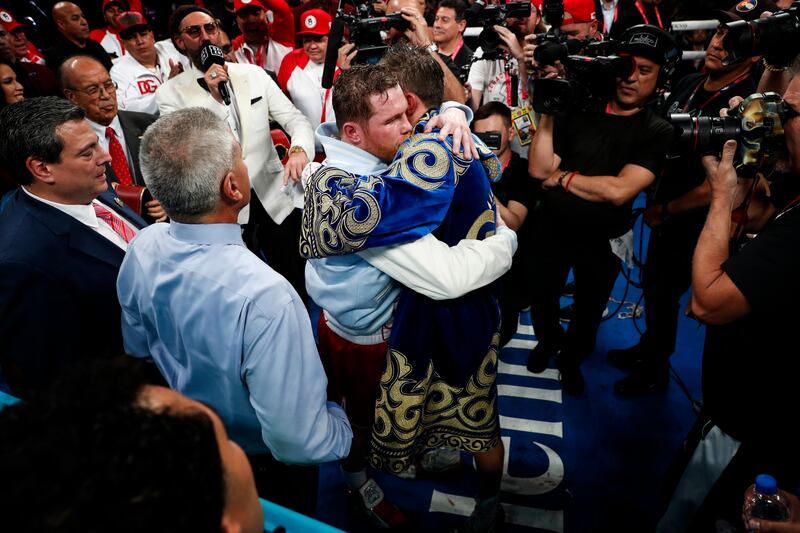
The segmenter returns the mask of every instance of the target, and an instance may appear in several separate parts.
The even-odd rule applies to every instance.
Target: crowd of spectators
[[[258,530],[262,518],[255,494],[313,517],[321,462],[338,461],[354,508],[381,528],[406,525],[402,503],[383,493],[370,468],[405,477],[459,467],[461,451],[473,454],[478,472],[477,504],[459,532],[501,532],[505,520],[500,491],[504,455],[495,382],[499,352],[517,330],[519,314],[529,308],[538,343],[528,355],[527,370],[536,375],[555,365],[564,394],[586,396],[581,362],[594,351],[599,325],[621,267],[633,254],[634,199],[645,195],[644,222],[651,228],[642,280],[646,329],[637,345],[608,352],[608,363],[630,371],[614,388],[625,399],[663,392],[668,386],[681,297],[691,287],[692,315],[709,326],[702,354],[704,406],[681,454],[659,531],[706,531],[723,522],[742,529],[741,496],[758,473],[772,473],[786,490],[800,486],[800,467],[787,425],[798,364],[786,350],[798,313],[784,296],[800,293],[796,275],[800,117],[799,63],[756,55],[729,62],[725,22],[761,19],[789,6],[786,1],[748,0],[729,5],[641,0],[564,0],[560,34],[572,39],[571,54],[589,53],[608,40],[626,70],[556,114],[538,99],[550,82],[571,74],[566,60],[544,61],[537,50],[550,26],[540,0],[485,28],[476,42],[464,36],[482,6],[463,0],[393,0],[369,4],[370,15],[398,17],[368,54],[360,42],[328,42],[338,9],[354,17],[356,10],[325,0],[198,0],[194,1],[100,0],[39,2],[38,9],[0,3],[0,387],[25,401],[0,415],[0,474],[28,478],[16,494],[0,493],[1,519],[19,525],[30,508],[46,509],[38,530],[91,530],[98,519],[86,510],[94,502],[135,530],[167,505],[176,510],[172,529]],[[718,154],[675,153],[670,114],[716,117],[759,89],[784,94],[786,153],[771,176],[737,180],[732,140]],[[671,33],[670,22],[691,17],[721,21],[717,29]],[[575,305],[565,331],[558,304],[572,273]],[[731,215],[746,196],[747,228],[731,241]],[[754,412],[751,395],[770,394],[773,412]],[[71,456],[88,445],[97,451],[86,462]],[[61,467],[37,460],[57,448]],[[203,512],[188,516],[189,499],[202,503]],[[682,51],[700,56],[681,62]]]

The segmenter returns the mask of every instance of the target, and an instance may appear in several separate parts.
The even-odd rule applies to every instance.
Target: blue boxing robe
[[[371,461],[374,466],[397,474],[406,469],[422,449],[446,445],[472,452],[484,452],[497,444],[499,438],[495,382],[499,334],[500,310],[491,285],[453,300],[435,301],[404,287],[395,310],[386,369],[382,378],[373,431]],[[495,233],[495,204],[489,181],[499,179],[502,170],[497,158],[479,141],[480,160],[464,160],[452,154],[450,140],[438,141],[438,133],[422,134],[428,115],[416,125],[415,132],[401,147],[386,171],[375,176],[358,176],[327,166],[313,176],[307,186],[300,251],[307,257],[322,257],[351,253],[373,247],[410,242],[430,232],[452,247],[465,238],[482,239]]]

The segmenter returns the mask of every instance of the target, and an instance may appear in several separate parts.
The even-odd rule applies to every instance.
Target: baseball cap
[[[258,0],[234,0],[234,12],[237,12],[242,9],[248,7],[254,6],[260,9],[264,9],[263,4]]]
[[[123,0],[103,0],[102,8],[103,12],[109,6],[113,4],[117,5],[126,11],[130,9],[127,1]]]
[[[332,21],[330,14],[321,9],[312,9],[302,13],[301,20],[300,31],[297,32],[297,35],[329,35]]]
[[[596,20],[595,7],[594,0],[564,0],[564,17],[562,21],[562,25],[566,25],[574,23],[588,23]]]
[[[127,38],[128,30],[139,27],[150,29],[150,25],[141,13],[133,11],[127,11],[116,17],[115,24],[117,33],[123,38]]]
[[[672,36],[662,29],[652,25],[640,24],[627,29],[620,38],[620,42],[615,51],[620,54],[627,54],[646,58],[659,65],[676,62],[681,56],[681,51]]]
[[[6,9],[0,9],[0,23],[4,28],[9,33],[18,28],[22,28],[28,25],[21,24],[15,19],[10,11]]]
[[[720,10],[715,10],[714,13],[720,21],[722,23],[732,22],[740,20],[744,20],[748,21],[758,19],[764,11],[776,12],[781,8],[771,0],[741,0],[726,11]]]

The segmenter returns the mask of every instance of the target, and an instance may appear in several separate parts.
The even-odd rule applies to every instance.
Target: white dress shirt
[[[23,186],[20,188],[32,198],[51,206],[74,218],[79,222],[89,227],[119,247],[126,252],[128,243],[118,234],[104,221],[98,218],[91,204],[63,204],[44,199],[32,193]],[[139,230],[129,223],[113,209],[96,199],[92,202],[95,202],[116,215],[130,229],[136,234]]]
[[[121,124],[118,115],[116,115],[109,126],[113,129],[117,138],[121,144],[124,151],[130,172],[132,177],[135,176],[135,170],[132,164],[132,156],[128,149]],[[87,121],[93,130],[99,136],[99,144],[107,151],[109,151],[109,140],[106,135],[106,127],[87,118]]]

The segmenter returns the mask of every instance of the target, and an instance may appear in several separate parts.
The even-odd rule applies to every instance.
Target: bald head
[[[90,30],[87,22],[79,6],[71,2],[57,2],[52,9],[52,17],[59,31],[68,39],[82,46],[89,37]]]
[[[426,4],[425,5],[425,0],[390,0],[387,5],[387,13],[391,13],[398,12],[404,7],[409,8],[415,8],[422,14],[424,13]]]
[[[96,59],[86,56],[74,56],[63,62],[59,69],[59,78],[66,98],[79,107],[85,110],[87,118],[96,123],[106,126],[110,124],[118,112],[116,94],[116,89],[107,69]]]

